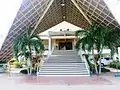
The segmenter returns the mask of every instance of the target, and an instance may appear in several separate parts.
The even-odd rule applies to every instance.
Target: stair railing
[[[84,62],[87,69],[89,76],[90,74],[90,68],[86,59],[85,54],[83,54],[83,50],[80,49],[78,52],[78,56],[79,55],[81,60],[83,61],[81,62]]]
[[[40,61],[40,66],[38,70],[37,71],[39,72],[36,73],[37,77],[40,73],[41,68],[44,63],[48,60],[50,56],[53,52],[54,50],[54,46],[51,51],[48,51],[46,60],[44,56],[41,63]]]
[[[44,61],[47,61],[52,54],[55,48],[54,46],[53,46],[51,51],[48,51],[46,60]]]

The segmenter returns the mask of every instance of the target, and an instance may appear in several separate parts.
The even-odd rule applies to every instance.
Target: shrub
[[[95,73],[95,65],[91,63],[90,64],[90,70],[94,75]],[[101,68],[101,72],[105,72],[104,73],[106,72],[110,72],[110,70],[105,68]],[[97,65],[97,68],[99,72],[99,65]]]
[[[20,71],[20,73],[25,74],[27,74],[27,69],[24,69]],[[34,69],[32,69],[32,74],[36,74],[36,70]]]
[[[110,70],[105,68],[101,68],[101,72],[110,72]]]
[[[116,68],[120,69],[120,61],[116,60],[118,61],[114,61],[110,63],[110,67],[113,68],[114,68],[118,69]]]
[[[25,74],[27,74],[27,69],[24,69],[20,71],[20,73]]]
[[[15,67],[16,68],[22,68],[22,64],[21,63],[20,64],[17,60],[13,62],[13,64]]]
[[[95,74],[95,65],[90,62],[88,58],[89,57],[86,53],[85,55],[86,59],[88,63],[90,72],[93,72],[91,73]],[[103,68],[101,68],[101,72],[110,72],[110,70]],[[99,65],[97,63],[97,68],[99,72]]]

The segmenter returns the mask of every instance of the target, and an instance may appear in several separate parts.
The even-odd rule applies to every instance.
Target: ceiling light
[[[64,0],[62,0],[61,6],[65,6],[65,4]]]
[[[64,2],[63,4],[62,2],[61,6],[65,6]]]
[[[62,17],[65,19],[65,16]]]

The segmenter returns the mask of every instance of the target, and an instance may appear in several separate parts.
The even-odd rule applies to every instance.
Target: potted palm
[[[44,45],[42,44],[42,40],[40,39],[38,35],[36,35],[32,34],[32,32],[33,28],[27,28],[26,30],[26,34],[22,35],[20,35],[14,39],[13,44],[13,51],[14,55],[16,58],[17,60],[18,58],[18,54],[21,53],[23,54],[27,63],[28,70],[28,74],[31,74],[32,70],[32,60],[33,52],[32,54],[33,50],[35,54],[39,54],[41,56],[44,50]]]
[[[101,58],[102,52],[104,48],[109,48],[111,51],[111,56],[115,53],[116,49],[116,46],[120,44],[120,38],[119,33],[115,30],[111,29],[108,27],[102,26],[98,26],[97,23],[94,22],[90,25],[91,26],[86,29],[76,31],[76,35],[78,40],[76,44],[76,48],[79,49],[80,49],[81,46],[84,51],[87,50],[91,52],[92,52],[92,54],[94,58],[93,58],[94,60],[96,73],[98,74],[97,63],[97,59]],[[94,50],[96,49],[97,51],[98,57],[96,60],[95,57]],[[100,66],[99,73],[101,73],[101,65],[98,66]]]

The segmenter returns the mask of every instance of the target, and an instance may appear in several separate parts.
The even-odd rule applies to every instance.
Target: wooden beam
[[[91,23],[91,22],[87,16],[86,16],[82,10],[78,5],[75,0],[71,0],[72,2],[80,12],[88,22],[90,25]]]
[[[47,7],[43,13],[43,14],[39,19],[34,28],[34,29],[31,34],[33,34],[36,29],[43,18],[52,4],[54,0],[51,0]]]

